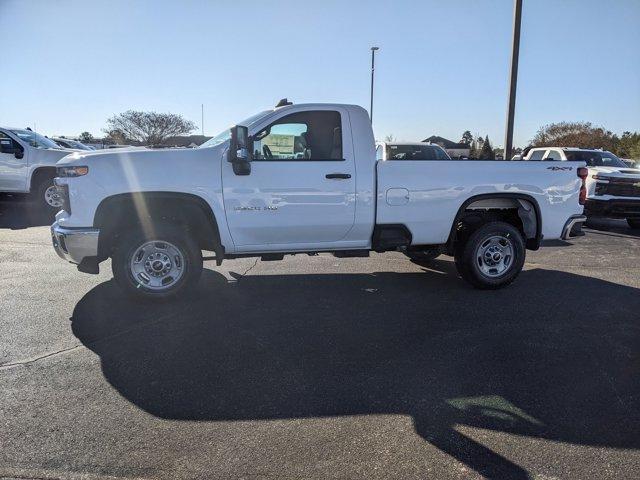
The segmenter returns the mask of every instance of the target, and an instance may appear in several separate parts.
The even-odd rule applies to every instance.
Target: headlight
[[[86,166],[65,166],[61,167],[57,167],[57,177],[76,177],[83,176],[88,174],[89,168]]]

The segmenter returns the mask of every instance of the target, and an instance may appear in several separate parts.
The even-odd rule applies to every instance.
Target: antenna
[[[204,106],[205,105],[201,104],[201,131],[203,137],[204,135]]]
[[[288,100],[287,98],[283,98],[277,103],[275,108],[291,105],[294,103],[289,101]]]

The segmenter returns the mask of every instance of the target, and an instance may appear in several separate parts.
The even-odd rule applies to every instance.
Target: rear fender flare
[[[523,226],[523,231],[525,238],[526,248],[533,250],[537,250],[541,244],[542,238],[542,218],[539,205],[536,199],[529,195],[516,193],[492,193],[488,194],[482,194],[473,196],[464,201],[458,210],[452,225],[446,247],[451,248],[456,239],[456,228],[459,221],[463,215],[474,203],[485,202],[491,200],[505,199],[514,200],[513,207],[517,208],[517,212]]]

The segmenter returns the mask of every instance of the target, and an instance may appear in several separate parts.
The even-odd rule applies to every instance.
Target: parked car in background
[[[586,181],[586,189],[585,214],[589,217],[625,218],[631,228],[640,228],[640,169],[629,167],[626,163],[610,152],[601,150],[560,147],[543,147],[530,149],[524,160],[557,161],[572,161],[585,162],[589,171]]]
[[[58,192],[53,182],[56,172],[56,165],[57,161],[75,151],[61,147],[52,140],[28,129],[0,127],[0,192],[29,194],[31,200],[44,209],[56,211],[62,206]]]
[[[630,159],[623,158],[622,161],[626,163],[629,167],[634,168],[640,168],[640,160]]]
[[[376,160],[451,160],[451,158],[442,147],[436,144],[421,142],[376,142]]]
[[[376,147],[368,113],[360,106],[339,104],[293,104],[282,100],[276,108],[260,112],[194,149],[184,149],[77,152],[59,161],[57,182],[64,202],[52,228],[53,246],[61,258],[77,264],[81,272],[98,273],[100,262],[111,257],[115,280],[127,294],[144,298],[164,298],[192,288],[203,270],[202,250],[213,251],[218,265],[225,259],[252,256],[276,261],[288,254],[332,253],[336,257],[367,257],[370,251],[418,252],[435,248],[454,257],[460,276],[477,288],[496,289],[511,283],[523,268],[526,249],[538,249],[542,239],[568,238],[572,225],[584,221],[580,199],[587,168],[556,169],[535,162],[452,161],[437,147],[425,157],[415,152],[436,147],[425,144],[417,148],[390,144],[386,159],[376,159]],[[391,158],[405,148],[402,158]]]
[[[95,149],[80,142],[75,140],[64,138],[52,138],[52,140],[62,147],[65,148],[81,150],[93,150]]]

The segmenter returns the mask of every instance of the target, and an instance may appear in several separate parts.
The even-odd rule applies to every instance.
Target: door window
[[[342,143],[342,133],[340,113],[335,111],[307,111],[290,114],[279,119],[253,136],[253,160],[272,161],[302,161],[343,160]]]
[[[561,154],[557,151],[553,150],[550,150],[545,160],[562,160]]]
[[[542,160],[543,157],[546,151],[547,150],[534,150],[529,158],[529,160]]]
[[[13,139],[3,132],[0,131],[0,153],[14,154],[20,147],[18,145]]]

